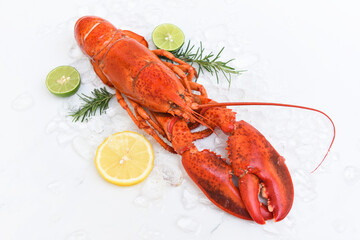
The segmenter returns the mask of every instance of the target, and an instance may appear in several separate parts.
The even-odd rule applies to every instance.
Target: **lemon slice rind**
[[[98,148],[96,153],[95,162],[96,167],[102,177],[107,181],[114,184],[122,186],[129,186],[134,185],[144,180],[148,176],[151,171],[153,167],[154,159],[154,155],[152,147],[150,143],[144,136],[134,132],[128,131],[116,133],[108,137]],[[126,154],[134,157],[131,159],[127,159],[128,163],[126,166],[121,166],[120,162],[123,157],[122,151],[124,151],[124,146],[118,145],[118,148],[114,149],[114,145],[112,149],[110,144],[115,143],[120,140],[124,140],[123,143],[125,146],[127,143],[126,139],[135,140],[132,144],[132,148],[137,144],[141,145],[134,150],[129,148]],[[120,169],[117,175],[113,176],[109,174],[109,169],[114,169],[112,168],[116,167]],[[137,168],[135,172],[139,172],[139,168],[142,171],[140,175],[134,176],[130,173],[135,169],[133,168]],[[108,168],[104,170],[104,157],[106,162],[112,162]],[[126,175],[128,172],[129,177],[123,178],[115,177],[121,175]],[[116,161],[116,157],[120,159],[118,164]],[[138,163],[144,166],[138,166],[134,163]],[[145,156],[145,159],[141,159],[142,156]],[[113,154],[109,154],[109,152],[113,151]],[[103,155],[104,150],[107,153]],[[141,151],[137,151],[140,147]],[[109,158],[113,158],[110,161]],[[141,155],[137,157],[136,155]]]

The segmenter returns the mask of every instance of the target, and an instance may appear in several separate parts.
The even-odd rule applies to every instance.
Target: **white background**
[[[358,216],[359,182],[360,124],[359,96],[360,36],[359,26],[360,18],[358,1],[174,1],[167,0],[106,2],[108,1],[47,1],[43,0],[25,1],[0,1],[1,52],[0,57],[1,86],[0,171],[0,239],[217,239],[233,238],[254,239],[315,239],[321,237],[329,239],[355,239],[359,237]],[[215,51],[224,45],[230,46],[224,54],[238,59],[239,55],[256,56],[255,67],[261,74],[261,80],[267,84],[267,97],[257,96],[250,100],[279,101],[318,108],[329,114],[335,122],[337,129],[337,137],[332,151],[337,155],[323,170],[312,175],[317,195],[314,200],[307,202],[295,199],[298,203],[291,217],[293,231],[282,234],[280,229],[270,230],[224,214],[226,220],[211,233],[217,225],[210,219],[221,212],[213,208],[184,210],[181,206],[181,188],[168,187],[162,200],[162,207],[144,208],[132,205],[141,185],[129,188],[120,188],[104,182],[96,171],[92,161],[86,161],[78,156],[70,145],[59,146],[54,135],[46,133],[46,127],[58,114],[64,100],[51,95],[47,90],[44,83],[47,73],[56,66],[69,64],[74,60],[69,57],[70,48],[74,45],[72,26],[75,20],[84,14],[94,14],[108,18],[121,29],[124,21],[127,29],[139,31],[142,21],[149,29],[138,33],[148,38],[153,28],[160,23],[171,22],[181,27],[187,37],[200,40]],[[199,226],[194,232],[181,230],[176,224],[180,216],[193,216]],[[180,157],[174,156],[168,161],[180,161]],[[137,23],[133,29],[130,23]],[[135,18],[130,20],[133,11]],[[237,44],[241,50],[236,52]]]

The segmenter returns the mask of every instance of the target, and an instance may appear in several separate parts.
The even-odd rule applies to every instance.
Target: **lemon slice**
[[[49,91],[54,94],[61,97],[67,97],[73,95],[79,89],[80,83],[80,75],[78,71],[73,67],[69,66],[59,66],[54,69],[48,73],[45,83]]]
[[[144,180],[149,174],[153,168],[154,156],[153,150],[151,144],[144,136],[134,132],[126,131],[117,133],[110,136],[98,147],[95,159],[95,163],[98,170],[102,177],[109,182],[117,185],[128,186],[136,184]]]
[[[158,26],[153,30],[152,34],[152,38],[153,42],[157,48],[163,49],[169,51],[174,51],[180,48],[183,44],[185,39],[184,34],[181,30],[181,29],[176,26],[172,24],[166,23],[165,23]]]

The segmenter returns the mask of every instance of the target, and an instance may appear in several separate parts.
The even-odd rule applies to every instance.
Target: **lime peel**
[[[57,67],[49,72],[46,78],[45,84],[50,92],[57,96],[63,97],[67,97],[72,95],[76,93],[80,86],[80,82],[81,82],[79,73],[74,67],[68,66],[64,65],[66,66],[61,66]]]
[[[185,38],[184,34],[181,30],[180,28],[175,25],[168,23],[158,25],[153,31],[152,34],[152,38],[153,42],[157,48],[162,49],[169,51],[174,51],[178,49],[183,45]]]

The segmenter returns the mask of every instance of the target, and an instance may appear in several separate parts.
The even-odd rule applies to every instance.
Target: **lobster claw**
[[[205,150],[198,152],[197,149],[191,149],[182,154],[182,163],[186,171],[191,178],[214,204],[223,210],[233,215],[243,219],[252,220],[252,219],[244,203],[241,199],[239,191],[232,182],[231,176],[232,168],[221,157],[212,152]],[[263,219],[267,220],[272,218],[272,214],[264,207],[259,209]]]
[[[263,218],[262,205],[259,200],[260,185],[263,185],[263,197],[267,198],[269,211],[272,212],[275,221],[279,221],[286,217],[292,206],[294,195],[293,185],[290,174],[285,164],[284,160],[271,145],[262,134],[249,124],[244,121],[236,122],[235,130],[228,140],[228,146],[229,156],[234,175],[239,178],[239,186],[240,194],[246,208],[253,220],[260,224],[264,224],[266,219]]]

